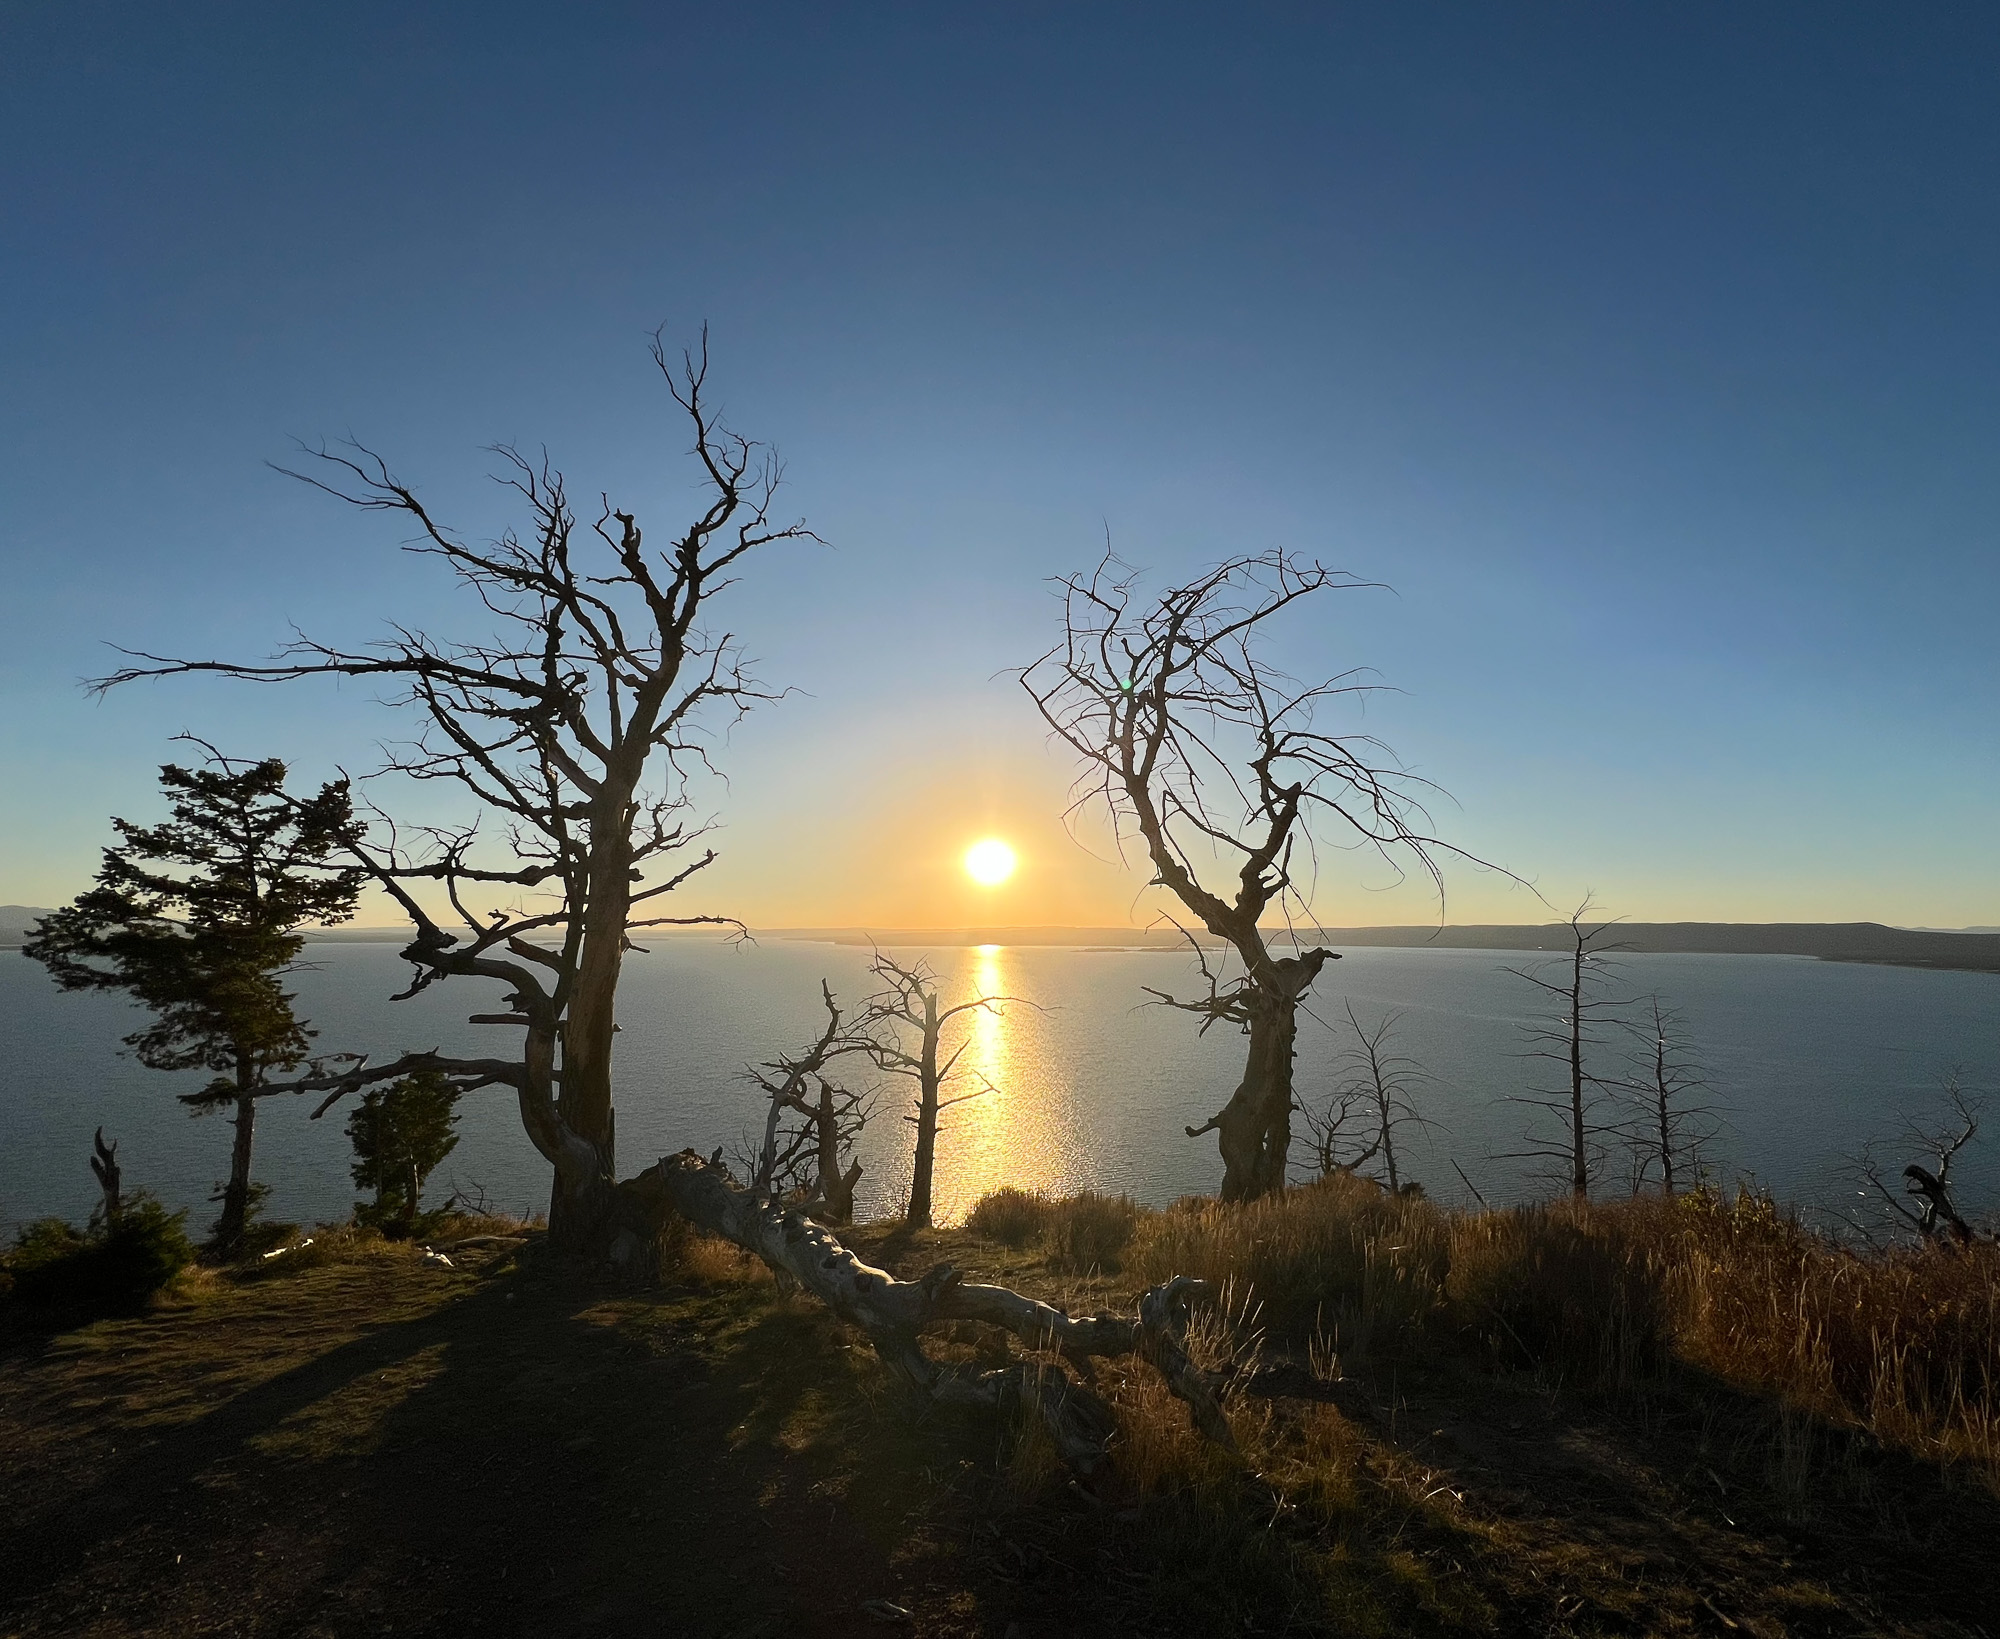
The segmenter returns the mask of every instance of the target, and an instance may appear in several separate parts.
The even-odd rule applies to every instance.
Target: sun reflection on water
[[[991,1089],[948,1112],[940,1135],[935,1194],[940,1222],[958,1221],[983,1194],[1002,1186],[1059,1191],[1076,1188],[1068,1118],[1069,1089],[1054,1076],[1041,1037],[1043,1016],[1023,994],[1020,963],[1006,946],[982,945],[968,949],[959,993],[1009,998],[966,1015],[970,1032],[963,1063],[966,1094],[983,1084]]]

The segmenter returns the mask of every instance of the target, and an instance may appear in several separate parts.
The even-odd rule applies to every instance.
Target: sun
[[[1001,884],[1013,874],[1017,862],[1014,850],[1005,842],[996,838],[986,838],[971,846],[964,856],[964,867],[973,880],[983,886],[992,887]]]

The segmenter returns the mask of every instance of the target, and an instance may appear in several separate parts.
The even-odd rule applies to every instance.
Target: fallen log
[[[1180,1276],[1146,1290],[1134,1317],[1104,1313],[1080,1318],[1002,1287],[969,1282],[948,1264],[910,1282],[865,1263],[827,1228],[736,1183],[724,1165],[689,1150],[664,1159],[622,1188],[671,1206],[693,1224],[745,1249],[799,1285],[868,1337],[877,1354],[899,1380],[931,1402],[1003,1412],[1034,1406],[1064,1462],[1087,1477],[1108,1463],[1115,1424],[1107,1405],[1058,1363],[1039,1359],[998,1368],[931,1361],[918,1340],[928,1328],[960,1320],[998,1327],[1035,1349],[1087,1366],[1090,1359],[1136,1355],[1155,1367],[1203,1435],[1233,1451],[1236,1444],[1213,1394],[1182,1343],[1189,1305],[1212,1294],[1207,1283]]]

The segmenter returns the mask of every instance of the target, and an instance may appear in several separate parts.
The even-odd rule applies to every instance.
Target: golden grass
[[[981,1197],[968,1214],[965,1227],[973,1233],[1016,1249],[1024,1247],[1039,1239],[1047,1224],[1052,1201],[1045,1192],[1005,1186]]]
[[[1320,1376],[1373,1354],[1405,1357],[1447,1348],[1496,1368],[1532,1370],[1551,1383],[1613,1391],[1696,1372],[1931,1460],[1972,1462],[2000,1479],[2000,1245],[1934,1245],[1866,1253],[1828,1239],[1758,1194],[1705,1192],[1602,1202],[1565,1202],[1493,1212],[1451,1212],[1420,1198],[1393,1196],[1360,1179],[1336,1177],[1246,1206],[1190,1201],[1163,1212],[1139,1211],[1126,1263],[1149,1282],[1178,1272],[1228,1284],[1275,1341],[1305,1353]],[[1179,1434],[1140,1431],[1155,1420],[1133,1399],[1127,1437],[1140,1473],[1193,1472]],[[1066,1203],[1042,1201],[1042,1241],[1051,1243]]]
[[[1140,1221],[1141,1209],[1129,1196],[1083,1191],[1064,1198],[1007,1186],[983,1196],[970,1211],[965,1227],[973,1233],[1016,1249],[1040,1243],[1054,1268],[1079,1274],[1116,1271]]]

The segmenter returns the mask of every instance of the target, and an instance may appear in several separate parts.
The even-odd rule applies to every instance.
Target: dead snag
[[[348,839],[351,859],[404,910],[417,931],[403,953],[415,971],[405,997],[450,980],[499,987],[505,1007],[472,1014],[473,1022],[521,1032],[496,1059],[415,1055],[415,1062],[346,1067],[260,1090],[346,1094],[415,1068],[435,1068],[459,1092],[497,1083],[514,1090],[526,1135],[553,1169],[549,1241],[565,1254],[600,1264],[647,1242],[617,1181],[612,1069],[618,976],[642,928],[737,924],[716,913],[669,914],[673,898],[716,859],[695,785],[732,721],[778,695],[757,682],[718,601],[755,556],[817,536],[773,514],[783,468],[770,450],[725,428],[709,400],[706,337],[699,349],[674,362],[655,338],[653,357],[686,427],[699,488],[677,526],[651,535],[607,498],[581,520],[558,468],[502,446],[502,480],[525,514],[524,527],[482,544],[451,531],[379,455],[359,446],[313,449],[295,476],[366,513],[385,513],[414,535],[408,549],[454,574],[473,627],[457,638],[435,637],[404,619],[376,646],[340,646],[302,637],[263,664],[143,655],[96,684],[100,691],[146,677],[211,674],[265,682],[342,677],[379,683],[414,721],[382,772],[453,788],[466,810],[448,823],[415,824],[378,813]]]
[[[1320,845],[1366,848],[1401,875],[1406,864],[1443,889],[1436,855],[1454,851],[1432,837],[1420,799],[1429,784],[1406,773],[1372,735],[1329,733],[1326,714],[1369,693],[1372,686],[1352,670],[1307,687],[1294,683],[1268,661],[1269,624],[1292,604],[1323,591],[1359,589],[1364,583],[1310,561],[1275,551],[1229,559],[1197,580],[1146,598],[1128,568],[1107,554],[1092,573],[1058,580],[1066,630],[1058,645],[1023,670],[1020,680],[1046,722],[1081,762],[1071,813],[1095,806],[1107,816],[1120,845],[1141,845],[1155,878],[1241,966],[1233,977],[1215,973],[1198,947],[1209,994],[1187,1002],[1157,991],[1160,1001],[1241,1029],[1249,1038],[1245,1076],[1223,1109],[1190,1137],[1215,1129],[1224,1165],[1223,1199],[1249,1199],[1283,1189],[1290,1140],[1296,1012],[1332,952],[1294,942],[1297,955],[1274,956],[1263,920],[1268,913],[1316,927],[1312,904]]]

